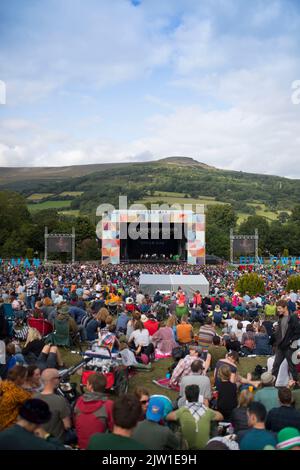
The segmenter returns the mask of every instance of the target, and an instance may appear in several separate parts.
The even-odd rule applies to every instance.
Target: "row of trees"
[[[69,232],[74,225],[76,232],[76,254],[81,259],[99,259],[99,247],[95,236],[96,221],[95,216],[87,217],[68,217],[58,214],[57,210],[49,209],[31,214],[28,210],[25,198],[16,192],[4,191],[0,194],[0,257],[5,258],[13,256],[25,256],[28,250],[35,252],[42,253],[44,249],[44,227],[48,226],[49,232]],[[241,225],[237,227],[237,216],[233,208],[229,203],[222,205],[210,205],[207,210],[206,219],[206,243],[207,253],[216,255],[229,260],[229,234],[230,228],[234,228],[237,234],[253,234],[256,227],[259,232],[259,254],[263,256],[282,254],[300,256],[300,204],[295,207],[290,217],[284,220],[280,220],[269,223],[265,218],[251,214]]]
[[[0,258],[21,257],[25,257],[32,258],[37,251],[38,256],[42,256],[44,249],[44,226],[48,227],[49,233],[53,232],[62,233],[70,233],[73,227],[75,227],[76,235],[76,255],[77,259],[99,259],[99,247],[96,240],[95,227],[88,217],[81,217],[73,218],[58,214],[56,210],[50,209],[44,210],[31,214],[28,210],[24,197],[14,192],[4,191],[0,193]],[[58,256],[62,259],[62,254]]]

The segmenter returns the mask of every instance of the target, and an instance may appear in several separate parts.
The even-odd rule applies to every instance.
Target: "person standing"
[[[289,372],[292,376],[293,380],[297,381],[298,376],[296,368],[292,361],[292,355],[294,351],[291,346],[294,341],[300,338],[300,322],[297,315],[289,313],[287,302],[284,300],[279,300],[277,303],[277,308],[279,319],[276,335],[276,346],[277,346],[275,358],[272,371],[272,374],[277,377],[281,363],[286,359],[288,364],[288,368]]]
[[[35,306],[35,303],[38,292],[38,281],[33,271],[29,271],[29,278],[26,283],[26,300],[27,308],[33,310]]]

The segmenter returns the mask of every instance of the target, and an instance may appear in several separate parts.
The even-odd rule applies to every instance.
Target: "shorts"
[[[56,353],[51,352],[47,355],[48,354],[41,352],[37,360],[36,364],[39,369],[43,370],[47,368],[57,368],[57,358]]]

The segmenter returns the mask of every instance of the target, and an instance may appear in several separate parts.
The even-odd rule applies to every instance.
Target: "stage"
[[[115,210],[102,219],[102,235],[101,239],[102,263],[107,264],[131,263],[172,264],[182,261],[194,265],[205,265],[205,214],[199,214],[189,210],[128,210]]]

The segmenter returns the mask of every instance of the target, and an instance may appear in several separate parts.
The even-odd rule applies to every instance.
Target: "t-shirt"
[[[238,320],[234,319],[228,319],[227,321],[226,319],[226,324],[227,324],[229,328],[231,333],[235,333],[237,329],[237,324],[239,323]]]
[[[199,387],[199,395],[203,396],[204,399],[206,399],[210,400],[212,395],[211,392],[211,386],[210,379],[206,376],[198,374],[194,374],[183,377],[180,384],[180,397],[185,397],[185,390],[186,386],[191,385],[198,385]]]
[[[280,405],[278,397],[278,389],[274,387],[270,386],[268,386],[261,389],[259,389],[255,394],[255,401],[262,403],[265,407],[268,413],[272,408],[274,408],[281,406]]]
[[[131,342],[133,340],[136,347],[141,346],[145,347],[149,345],[150,344],[150,340],[149,331],[146,329],[141,330],[136,330],[132,332],[129,338],[129,342]]]
[[[206,445],[209,439],[210,435],[211,423],[215,418],[215,414],[213,410],[209,409],[202,415],[197,424],[195,419],[187,408],[183,407],[176,411],[176,417],[180,424],[182,432],[183,438],[187,440],[190,449],[203,449]]]
[[[227,354],[227,350],[225,346],[218,346],[212,345],[208,347],[208,352],[211,356],[211,368],[214,369],[216,365],[219,360],[225,358],[226,354]]]
[[[286,333],[288,328],[289,316],[283,316],[281,320],[281,336],[283,339]]]
[[[241,440],[240,445],[240,450],[263,450],[265,446],[270,445],[276,447],[277,441],[275,435],[263,429],[252,429],[246,433]]]
[[[150,319],[144,323],[144,327],[149,331],[149,335],[152,336],[158,331],[159,327],[159,322],[155,320]]]
[[[211,325],[204,325],[200,327],[200,328],[198,336],[198,344],[204,348],[207,348],[212,344],[213,338],[216,334],[214,327]]]
[[[96,433],[91,437],[88,445],[87,450],[147,450],[147,448],[133,439],[131,438],[113,434],[108,434]]]
[[[218,396],[217,404],[217,408],[224,417],[225,421],[230,420],[232,411],[238,405],[237,398],[237,388],[236,384],[229,381],[224,382],[219,382],[217,386]]]
[[[181,324],[176,327],[177,338],[178,342],[183,343],[187,343],[191,342],[192,338],[192,325],[190,324]]]
[[[132,436],[134,440],[135,440],[148,449],[155,450],[160,450],[179,449],[179,441],[173,432],[167,426],[163,426],[157,423],[147,420],[139,422]]]
[[[70,416],[70,409],[65,398],[62,397],[55,394],[46,394],[36,393],[34,397],[42,400],[47,403],[50,409],[52,415],[50,420],[42,426],[44,429],[53,436],[62,441],[64,441],[64,425],[62,420]]]

